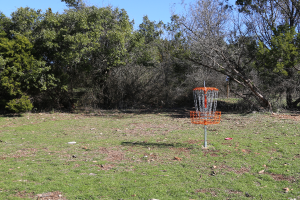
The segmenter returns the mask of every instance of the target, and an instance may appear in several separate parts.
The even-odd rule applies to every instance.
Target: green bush
[[[29,96],[23,95],[22,97],[18,99],[14,99],[9,101],[6,106],[6,108],[14,112],[19,113],[20,113],[32,110],[33,106],[29,98]]]

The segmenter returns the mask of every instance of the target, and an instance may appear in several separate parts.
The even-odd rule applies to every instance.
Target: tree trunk
[[[291,88],[287,88],[286,93],[286,99],[287,107],[289,108],[293,108],[292,93],[292,89]]]
[[[110,95],[110,91],[107,85],[107,78],[108,78],[110,74],[110,70],[108,69],[106,69],[101,72],[101,75],[99,83],[99,87],[102,88],[103,107],[106,108],[110,108],[111,106],[111,102],[109,97]]]
[[[286,88],[286,98],[287,108],[292,109],[296,107],[295,102],[293,102],[293,98],[292,95],[295,90],[295,87],[293,83],[291,81],[288,86]],[[295,77],[294,73],[293,68],[289,68],[287,69],[288,75],[288,79],[292,81]],[[294,59],[293,57],[292,59]]]
[[[246,84],[251,91],[254,95],[256,99],[262,107],[267,108],[270,112],[272,109],[271,103],[262,95],[262,94],[254,85],[248,82]]]

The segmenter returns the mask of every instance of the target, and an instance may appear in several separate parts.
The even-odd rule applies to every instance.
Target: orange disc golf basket
[[[220,111],[216,111],[218,94],[218,90],[217,88],[209,87],[205,87],[205,83],[204,82],[204,87],[198,87],[193,89],[194,102],[196,111],[190,111],[190,113],[191,123],[196,124],[203,124],[204,126],[204,146],[206,149],[207,145],[207,125],[218,124],[220,123],[221,116],[221,112]]]

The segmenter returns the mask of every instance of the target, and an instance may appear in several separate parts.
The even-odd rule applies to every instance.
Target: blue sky
[[[114,7],[123,8],[127,11],[130,19],[135,21],[135,28],[138,28],[138,25],[142,22],[143,16],[148,15],[149,20],[158,22],[161,20],[165,23],[170,22],[170,18],[172,14],[172,9],[180,13],[182,10],[181,0],[83,0],[89,6],[93,5],[98,7],[102,7],[110,5]],[[61,2],[61,0],[0,0],[1,5],[0,10],[2,12],[8,17],[10,17],[10,14],[15,11],[20,7],[29,7],[37,10],[40,9],[44,11],[50,7],[53,12],[57,12],[61,13],[67,8],[65,3]],[[185,0],[186,3],[192,2],[195,0]]]

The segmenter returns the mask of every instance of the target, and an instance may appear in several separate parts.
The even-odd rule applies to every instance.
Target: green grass
[[[300,199],[300,181],[299,122],[294,119],[285,119],[267,114],[223,114],[221,124],[208,126],[208,149],[202,148],[204,130],[202,125],[191,124],[187,113],[166,112],[158,113],[123,113],[115,111],[105,112],[91,115],[56,113],[25,114],[20,117],[0,117],[0,199],[36,199],[38,194],[58,191],[67,199],[203,199],[284,199],[293,198]],[[234,140],[223,140],[231,136]],[[76,144],[70,145],[71,141],[75,140]],[[288,192],[284,192],[283,188],[289,188]]]

